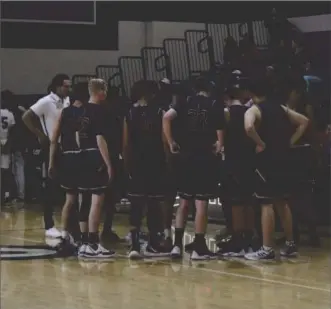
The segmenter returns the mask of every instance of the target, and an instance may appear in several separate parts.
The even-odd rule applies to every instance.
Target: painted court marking
[[[282,281],[265,278],[263,278],[247,275],[230,272],[212,269],[202,268],[195,268],[191,266],[189,266],[189,268],[194,270],[211,273],[228,276],[240,278],[267,283],[280,285],[300,288],[330,293],[331,291],[330,289],[326,289],[312,286]],[[25,238],[10,236],[6,236],[6,237],[22,241],[38,243],[44,243],[43,241]],[[163,264],[168,265],[169,263],[163,261],[159,261],[160,264]]]

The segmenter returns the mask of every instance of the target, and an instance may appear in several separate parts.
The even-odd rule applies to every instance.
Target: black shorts
[[[140,162],[136,159],[136,164],[133,164],[133,167],[128,184],[128,198],[131,199],[142,198],[146,198],[160,200],[164,200],[167,193],[167,189],[168,185],[167,181],[166,164],[164,160],[156,160],[149,160],[148,163]]]
[[[186,199],[207,200],[215,198],[218,196],[219,160],[220,158],[211,153],[189,153],[185,154],[183,153],[178,155],[177,163],[176,176],[178,180],[178,194],[180,198]]]
[[[255,169],[254,162],[244,160],[240,161],[235,161],[225,160],[225,163],[223,167],[224,171],[222,171],[223,177],[220,188],[220,199],[226,203],[230,205],[252,205],[253,202]]]
[[[261,203],[272,203],[274,200],[288,198],[291,193],[293,186],[293,174],[291,168],[290,162],[290,158],[288,154],[279,156],[273,155],[269,155],[268,153],[262,152],[256,156],[256,167],[255,171],[254,192],[254,197]]]
[[[68,191],[90,192],[96,194],[104,193],[108,187],[109,182],[107,170],[100,153],[97,149],[90,151],[84,151],[77,153],[64,153],[61,158],[60,169],[60,179],[61,187]]]

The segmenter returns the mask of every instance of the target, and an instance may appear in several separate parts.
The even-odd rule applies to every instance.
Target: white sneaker
[[[85,255],[86,250],[87,248],[87,244],[82,244],[79,248],[78,253],[78,257],[84,257]]]
[[[178,246],[174,246],[171,252],[171,257],[174,258],[181,258],[183,254],[182,249]]]
[[[54,238],[61,238],[62,236],[62,234],[57,228],[53,227],[45,231],[45,237]]]
[[[85,250],[84,257],[87,258],[97,259],[102,258],[110,258],[114,256],[115,254],[115,252],[114,251],[108,250],[99,244],[98,244],[96,249],[94,249],[91,245],[87,245]]]

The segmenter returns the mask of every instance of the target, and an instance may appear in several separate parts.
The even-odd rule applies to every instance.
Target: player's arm
[[[309,122],[309,119],[301,114],[294,111],[284,106],[281,107],[286,111],[290,121],[296,126],[296,129],[292,136],[291,135],[290,144],[291,146],[295,145],[297,142],[302,136],[306,130],[308,126]]]
[[[166,157],[167,162],[169,162],[170,156],[170,152],[171,154],[169,147],[169,143],[168,145],[167,139],[165,135],[163,129],[162,132],[162,138],[164,150]],[[163,112],[163,116],[164,118],[164,116],[166,112],[164,110]],[[163,122],[163,118],[162,117],[162,119]]]
[[[105,137],[104,137],[106,130],[107,123],[105,115],[102,108],[101,107],[98,111],[97,117],[95,117],[94,122],[94,131],[96,138],[98,148],[105,164],[107,168],[109,179],[111,178],[111,173],[112,167],[107,143]]]
[[[225,111],[223,107],[223,104],[218,103],[220,102],[215,101],[213,106],[212,113],[214,124],[214,128],[215,126],[217,136],[216,153],[220,153],[222,151],[224,144],[224,131],[226,118],[225,117]]]
[[[39,100],[33,105],[23,114],[22,119],[24,123],[28,128],[39,140],[40,141],[47,141],[48,139],[49,138],[45,135],[41,125],[40,118],[44,116],[46,113],[47,105],[46,107],[47,102],[43,98]]]
[[[162,123],[163,133],[166,141],[168,145],[170,145],[174,143],[174,141],[172,131],[172,121],[177,117],[177,113],[176,109],[172,108],[171,108],[166,112],[165,112],[163,116]]]
[[[49,169],[50,169],[54,168],[55,164],[55,159],[56,153],[58,149],[58,143],[61,131],[62,113],[60,113],[55,123],[55,125],[52,136],[51,137],[50,143],[49,162]]]
[[[261,113],[258,107],[254,105],[246,111],[244,118],[244,124],[247,135],[255,142],[257,146],[264,148],[265,147],[265,143],[264,142],[258,134],[255,125],[256,121],[261,120]]]
[[[130,171],[130,142],[128,126],[127,119],[125,116],[123,123],[123,135],[122,150],[122,154],[126,171],[128,174]]]

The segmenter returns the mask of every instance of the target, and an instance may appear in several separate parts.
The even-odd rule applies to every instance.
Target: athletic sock
[[[263,249],[266,251],[272,251],[273,250],[272,247],[266,246],[263,245]]]
[[[174,241],[175,246],[177,246],[182,247],[183,245],[184,228],[175,228],[175,243]]]
[[[165,238],[167,238],[171,237],[171,229],[164,229],[164,234]]]
[[[81,241],[83,244],[87,244],[89,240],[88,236],[88,232],[82,232],[81,235]]]
[[[99,236],[98,232],[91,232],[93,233],[89,233],[88,236],[88,241],[90,245],[92,245],[93,248],[96,247],[96,246],[99,242]]]

